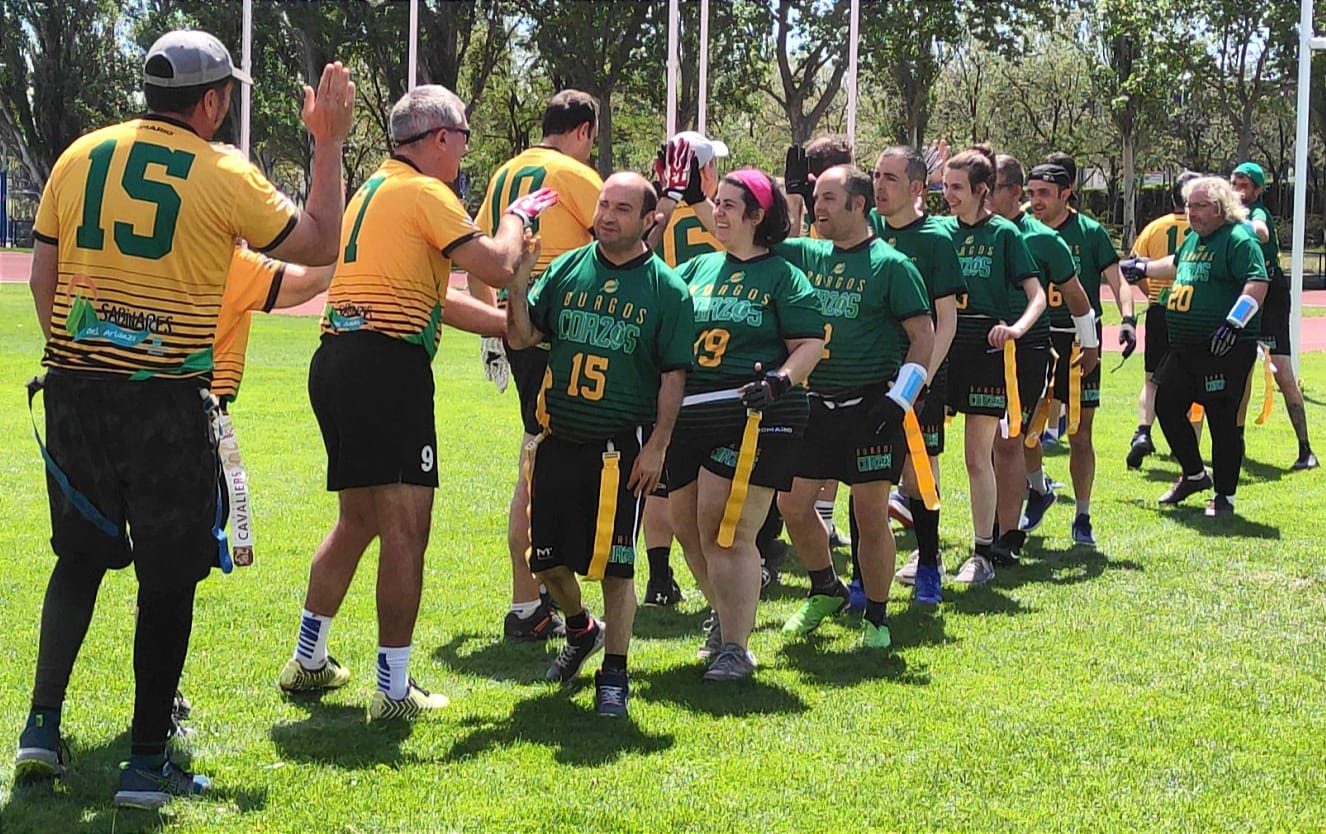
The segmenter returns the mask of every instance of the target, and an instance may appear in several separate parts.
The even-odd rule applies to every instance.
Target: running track
[[[30,270],[31,254],[0,250],[0,283],[26,282]],[[1326,351],[1326,316],[1304,317],[1302,324],[1303,340],[1302,349],[1306,351]],[[317,315],[323,310],[323,297],[319,296],[303,305],[280,312],[293,315]],[[1309,290],[1304,293],[1305,306],[1326,308],[1326,290]],[[1105,327],[1102,346],[1108,351],[1119,351],[1117,327]],[[451,286],[465,287],[465,273],[452,273]],[[1138,332],[1140,347],[1145,345],[1145,328],[1141,327]],[[1108,305],[1113,304],[1106,287],[1103,300]]]

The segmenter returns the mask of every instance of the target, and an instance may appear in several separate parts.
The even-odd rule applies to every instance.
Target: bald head
[[[652,221],[657,204],[657,196],[651,183],[642,176],[633,172],[618,172],[607,178],[600,193],[594,216],[594,231],[601,249],[612,254],[620,253],[624,258],[643,246],[642,240],[646,228]]]
[[[640,174],[628,171],[611,174],[604,183],[602,195],[612,194],[612,200],[617,201],[621,200],[631,202],[641,216],[654,211],[657,205],[657,196],[651,183]]]

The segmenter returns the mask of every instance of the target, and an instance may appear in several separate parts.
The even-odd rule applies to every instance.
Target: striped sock
[[[311,671],[321,669],[327,662],[327,640],[332,618],[328,616],[319,615],[305,609],[302,614],[294,657],[304,669]]]
[[[378,646],[377,683],[378,689],[386,693],[387,697],[397,701],[407,697],[409,681],[408,668],[412,646],[388,647]]]

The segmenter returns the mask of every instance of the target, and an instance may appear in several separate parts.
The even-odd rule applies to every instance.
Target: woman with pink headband
[[[789,233],[788,203],[767,174],[752,168],[730,173],[720,184],[713,206],[713,232],[726,251],[694,257],[679,270],[691,293],[695,310],[695,359],[668,458],[669,500],[676,535],[697,583],[718,616],[700,656],[710,659],[705,681],[731,681],[750,677],[756,665],[748,646],[760,594],[761,564],[755,540],[776,491],[791,488],[792,456],[787,441],[802,434],[808,417],[806,390],[802,384],[823,353],[824,323],[815,291],[803,272],[769,250]]]

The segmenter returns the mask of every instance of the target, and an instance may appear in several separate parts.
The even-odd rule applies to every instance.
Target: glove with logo
[[[558,196],[555,190],[545,187],[525,195],[509,205],[505,212],[520,218],[526,228],[530,228],[541,213],[558,202]]]
[[[655,165],[655,171],[658,176],[662,195],[678,203],[682,202],[689,188],[690,172],[694,154],[685,140],[670,140],[663,145]]]
[[[1119,263],[1120,273],[1129,285],[1136,285],[1146,278],[1146,267],[1149,262],[1149,258],[1139,257],[1131,257],[1123,259]]]
[[[506,356],[502,339],[497,337],[485,337],[480,340],[481,354],[486,379],[494,383],[499,393],[503,393],[509,384],[510,376],[510,366]]]
[[[1136,325],[1136,318],[1133,316],[1126,316],[1122,318],[1118,339],[1119,344],[1125,346],[1121,357],[1126,360],[1134,353],[1137,348]]]
[[[762,411],[792,388],[792,384],[789,375],[781,370],[765,372],[761,379],[748,383],[740,389],[741,399],[743,405],[752,410]]]
[[[804,147],[798,145],[793,145],[788,148],[785,161],[784,182],[786,192],[790,195],[794,194],[801,196],[809,209],[814,197],[814,187],[809,170],[809,164]]]
[[[1219,326],[1211,335],[1209,349],[1211,355],[1215,357],[1222,357],[1228,354],[1236,344],[1242,328],[1230,322],[1226,321]]]

